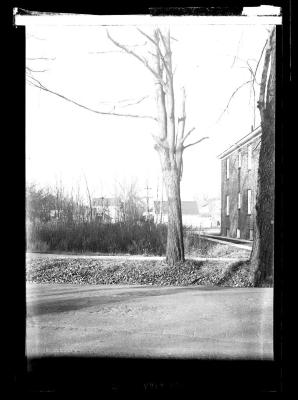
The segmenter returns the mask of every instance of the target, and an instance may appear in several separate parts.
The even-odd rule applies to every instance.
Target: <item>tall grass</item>
[[[57,251],[80,252],[122,253],[137,254],[145,254],[164,255],[166,250],[167,229],[166,225],[157,225],[148,222],[138,223],[117,223],[105,224],[96,221],[92,222],[77,222],[75,223],[51,222],[27,225],[27,250],[32,251]]]

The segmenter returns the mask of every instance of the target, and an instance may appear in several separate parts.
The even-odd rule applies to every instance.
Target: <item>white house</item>
[[[221,204],[220,203],[220,199],[216,198],[212,198],[207,200],[199,205],[199,211],[200,227],[203,228],[214,228],[220,226],[220,222],[221,218],[220,211]]]
[[[182,211],[182,215],[183,225],[195,227],[199,227],[200,221],[198,206],[196,201],[182,201],[181,203]],[[154,219],[155,223],[168,223],[168,202],[166,201],[160,202],[162,201],[154,201]]]

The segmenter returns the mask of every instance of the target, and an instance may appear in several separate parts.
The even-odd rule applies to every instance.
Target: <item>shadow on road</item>
[[[118,288],[96,288],[73,291],[67,291],[69,290],[43,294],[41,290],[38,294],[36,300],[34,299],[27,301],[27,315],[28,317],[54,313],[60,313],[79,310],[102,305],[117,303],[121,303],[139,298],[158,296],[165,296],[174,295],[185,292],[194,291],[213,291],[226,290],[231,288],[198,286],[190,287],[190,286],[174,288],[170,287],[157,288],[153,287],[143,287],[139,286],[135,288],[124,288],[125,292],[122,291],[113,295],[105,295],[105,290],[120,289]],[[66,296],[76,294],[79,296],[84,292],[89,293],[97,292],[97,295],[90,295],[85,297],[59,298],[54,297],[64,295]]]

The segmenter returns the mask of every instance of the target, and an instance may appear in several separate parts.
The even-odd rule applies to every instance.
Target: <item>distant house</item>
[[[220,199],[218,198],[211,198],[199,204],[199,213],[200,227],[203,228],[218,228],[220,225],[220,221],[221,217],[220,212]]]
[[[226,150],[218,156],[221,161],[221,235],[231,237],[252,240],[254,235],[255,207],[260,147],[261,135],[261,127],[258,127]]]
[[[188,226],[198,227],[200,224],[200,220],[197,202],[195,201],[182,201],[181,203],[182,211],[182,215],[183,225]],[[162,201],[154,201],[154,223],[168,223],[168,202],[166,201],[160,202]]]
[[[123,207],[123,203],[117,198],[109,198],[101,197],[99,198],[94,198],[92,202],[93,214],[96,219],[100,219],[103,222],[112,222],[110,223],[118,222],[122,220]]]

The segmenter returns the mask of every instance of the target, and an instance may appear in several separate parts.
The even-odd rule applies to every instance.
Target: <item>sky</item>
[[[247,63],[255,70],[271,26],[264,25],[218,25],[182,24],[180,16],[180,25],[171,24],[173,60],[175,71],[175,95],[177,110],[179,111],[181,87],[186,89],[186,131],[195,127],[187,143],[193,142],[204,136],[209,136],[207,140],[185,150],[181,195],[182,200],[193,200],[204,195],[211,197],[220,197],[220,162],[217,156],[236,141],[249,133],[254,122],[254,97],[251,84],[244,85],[233,97],[227,111],[223,113],[233,92],[251,78]],[[156,198],[158,186],[160,194],[161,176],[158,156],[153,146],[154,121],[147,119],[109,116],[93,113],[61,98],[32,86],[29,78],[26,85],[26,180],[44,186],[53,186],[60,180],[67,189],[80,187],[84,193],[84,175],[94,197],[112,197],[117,187],[135,182],[141,195],[146,196],[145,186],[149,185],[152,198]],[[135,58],[120,51],[107,37],[107,29],[112,37],[123,44],[135,46],[134,50],[150,60],[150,46],[134,26],[82,26],[44,25],[26,25],[26,66],[31,69],[30,75],[41,82],[44,86],[92,109],[155,116],[154,81],[149,71]],[[153,27],[147,25],[138,27],[150,35]],[[256,79],[259,83],[263,62],[261,58]],[[255,128],[261,123],[256,109]],[[255,100],[258,99],[259,84],[255,84]],[[128,106],[141,99],[140,104]]]

